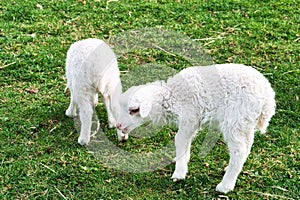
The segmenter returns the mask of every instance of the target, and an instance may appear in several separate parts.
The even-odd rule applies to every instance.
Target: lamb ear
[[[140,106],[140,114],[142,118],[144,118],[148,116],[151,110],[152,106],[150,102],[145,101],[141,103]]]

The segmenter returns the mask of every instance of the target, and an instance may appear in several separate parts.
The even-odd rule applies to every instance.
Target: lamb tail
[[[269,124],[269,122],[271,118],[275,113],[275,109],[276,105],[274,95],[275,97],[275,94],[272,90],[272,92],[268,97],[265,102],[265,105],[264,105],[261,113],[258,119],[257,127],[260,131],[261,133],[265,133]]]

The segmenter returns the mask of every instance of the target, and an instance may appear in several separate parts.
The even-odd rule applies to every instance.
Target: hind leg
[[[247,148],[245,143],[237,143],[235,144],[230,144],[229,146],[230,158],[229,165],[228,165],[224,176],[221,182],[217,185],[216,190],[223,193],[226,193],[233,190],[234,189],[237,178],[242,169],[244,163],[245,163],[247,156]]]
[[[248,157],[251,151],[252,146],[254,141],[254,137],[255,129],[253,129],[253,130],[249,132],[246,136],[246,140],[247,152],[247,157]]]
[[[254,141],[254,137],[255,129],[253,129],[253,130],[248,133],[250,134],[247,134],[245,138],[246,138],[246,143],[247,153],[247,157],[248,157],[251,151],[251,147],[252,147]],[[228,171],[227,170],[229,166],[225,167],[224,171]]]
[[[230,156],[229,165],[227,166],[225,174],[221,182],[217,185],[216,190],[223,193],[226,193],[233,190],[238,176],[241,171],[244,164],[250,152],[254,137],[254,131],[250,131],[252,132],[244,133],[240,133],[235,136],[239,138],[236,140],[232,139],[228,139],[227,143],[228,145]]]
[[[77,108],[76,104],[74,100],[73,94],[71,93],[70,103],[68,108],[65,113],[68,117],[75,117],[77,114]]]

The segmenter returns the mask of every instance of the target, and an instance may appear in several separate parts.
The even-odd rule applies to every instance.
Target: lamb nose
[[[119,123],[117,123],[116,126],[117,129],[121,130],[121,124]]]

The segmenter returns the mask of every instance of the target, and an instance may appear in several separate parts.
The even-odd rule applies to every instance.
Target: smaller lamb
[[[160,125],[167,124],[173,124],[178,126],[178,131],[175,137],[176,157],[175,159],[176,163],[175,170],[172,176],[173,180],[177,180],[184,179],[188,171],[188,164],[190,157],[190,149],[192,141],[198,130],[205,125],[219,129],[222,133],[224,139],[228,146],[230,157],[229,163],[222,181],[217,185],[216,190],[223,193],[226,193],[234,189],[237,178],[250,152],[254,137],[254,133],[257,127],[264,134],[271,118],[275,112],[275,94],[269,82],[263,75],[253,68],[239,64],[217,64],[211,66],[186,68],[166,82],[162,81],[158,81],[144,85],[132,87],[120,96],[120,115],[116,126],[119,130],[120,138],[128,138],[128,133],[140,125],[150,121],[154,124]]]
[[[122,90],[119,76],[120,76],[116,57],[111,48],[102,40],[90,38],[92,39],[81,40],[72,44],[67,53],[66,64],[66,70],[67,86],[70,90],[71,96],[70,104],[66,112],[66,116],[73,117],[77,115],[77,108],[79,111],[79,116],[81,123],[80,135],[77,142],[82,145],[86,145],[89,143],[92,123],[92,117],[94,108],[98,103],[98,93],[101,92],[107,111],[110,127],[114,126],[119,115],[120,110],[119,99]]]

